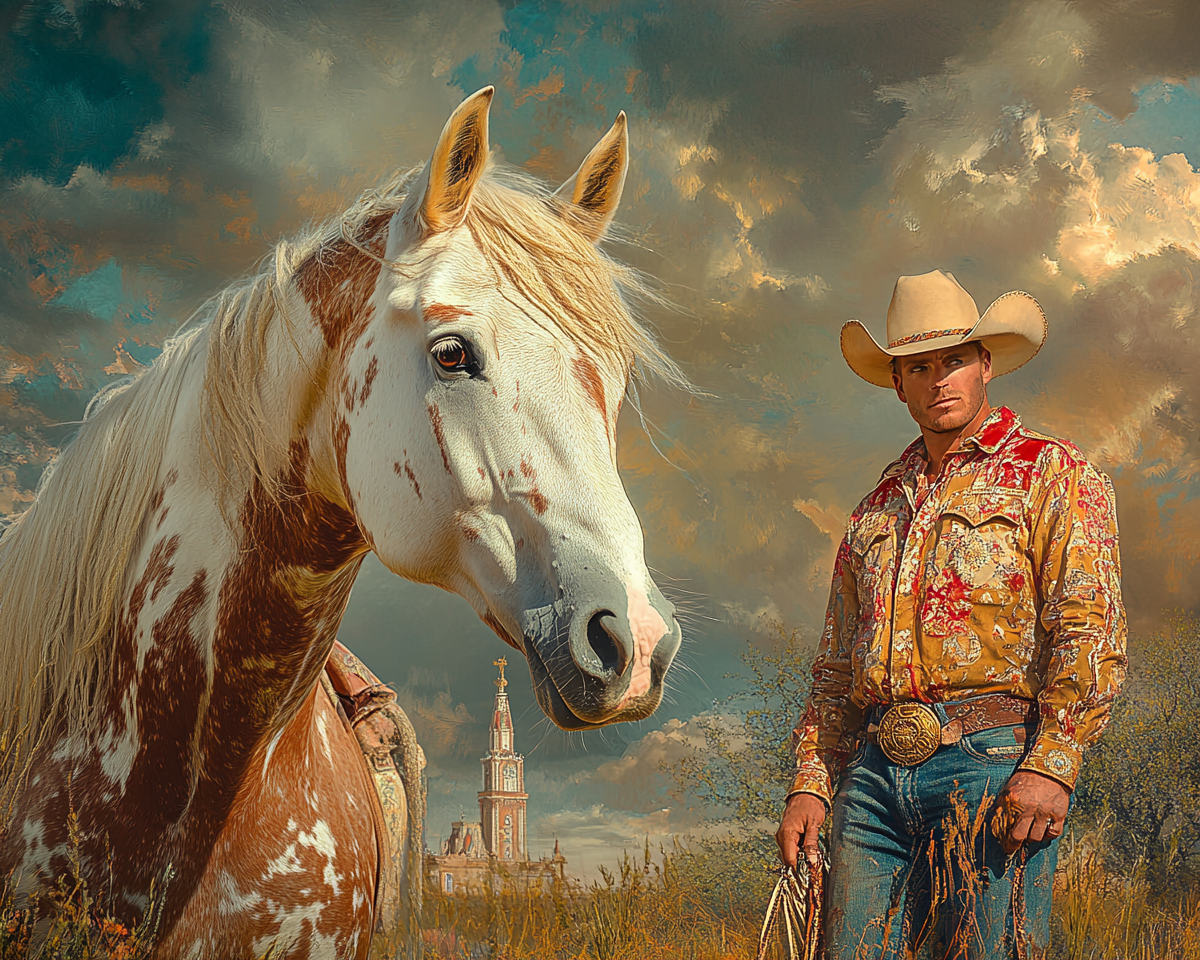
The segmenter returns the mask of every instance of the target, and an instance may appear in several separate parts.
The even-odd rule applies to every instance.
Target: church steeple
[[[508,682],[503,675],[507,660],[502,657],[494,662],[501,674],[495,681],[497,688],[489,735],[489,751],[481,760],[483,771],[483,790],[478,794],[485,842],[490,854],[503,861],[527,861],[527,851],[525,834],[527,793],[524,792],[523,757],[515,753],[512,721],[506,689]]]
[[[489,737],[489,754],[513,754],[513,731],[508,699],[505,689],[508,683],[504,675],[504,669],[507,664],[505,657],[492,662],[499,668],[500,675],[494,682],[498,689],[495,702]]]

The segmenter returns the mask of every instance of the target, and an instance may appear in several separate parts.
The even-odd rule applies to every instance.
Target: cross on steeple
[[[502,693],[509,682],[504,678],[504,669],[507,664],[506,657],[502,657],[492,662],[500,669],[500,676],[494,682]]]

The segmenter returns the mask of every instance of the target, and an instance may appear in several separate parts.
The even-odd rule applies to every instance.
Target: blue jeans
[[[1030,844],[1008,857],[989,830],[995,798],[1024,755],[1024,742],[1017,739],[1017,726],[982,731],[962,738],[959,743],[943,746],[925,763],[909,767],[894,765],[876,745],[862,742],[848,764],[833,807],[829,840],[832,864],[826,899],[827,960],[900,960],[918,955],[959,960],[1033,960],[1043,955],[1048,946],[1053,875],[1057,856],[1057,840]]]

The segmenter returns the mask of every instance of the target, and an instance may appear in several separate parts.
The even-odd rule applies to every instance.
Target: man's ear
[[[907,405],[907,400],[902,387],[902,377],[898,360],[894,357],[891,361],[891,375],[894,389],[899,399]]]
[[[628,140],[626,115],[622,110],[613,125],[589,153],[575,174],[556,191],[556,196],[571,203],[585,215],[575,219],[576,226],[595,244],[602,239],[619,205],[628,166]]]
[[[486,168],[488,156],[488,115],[495,88],[488,85],[464,100],[447,121],[422,178],[418,219],[425,232],[436,233],[458,226],[465,218],[471,195]]]
[[[980,343],[979,350],[982,380],[985,385],[989,383],[993,376],[990,351]]]

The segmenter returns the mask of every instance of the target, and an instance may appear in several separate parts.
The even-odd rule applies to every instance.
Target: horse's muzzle
[[[648,596],[637,589],[629,591],[614,578],[592,571],[585,597],[568,594],[556,603],[526,611],[523,618],[523,640],[537,698],[544,712],[562,729],[587,729],[615,722],[642,719],[652,714],[661,701],[663,678],[681,642],[681,632],[672,606],[651,582]]]

